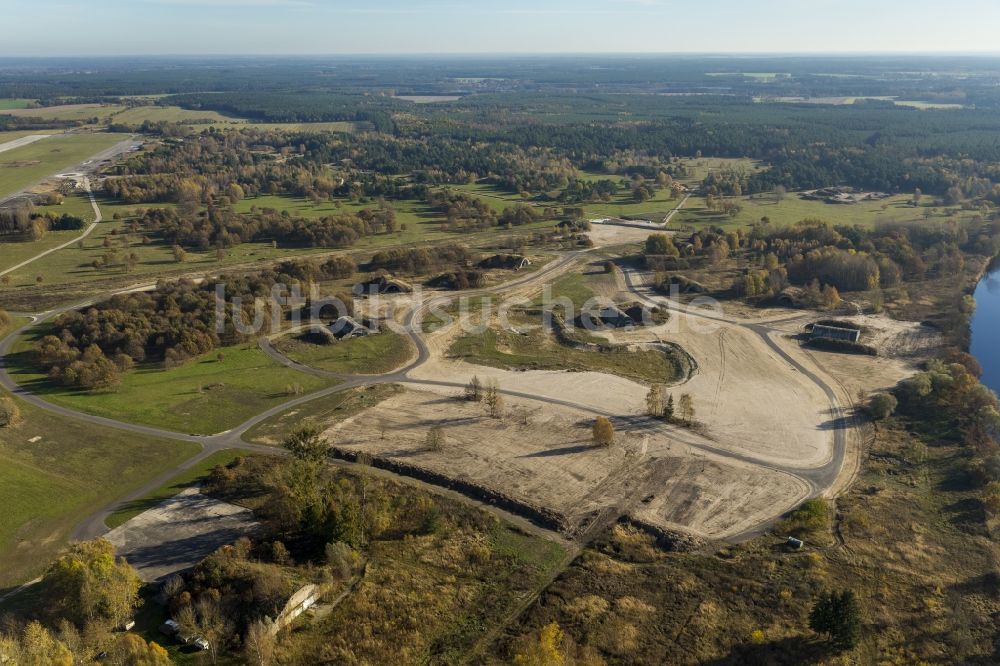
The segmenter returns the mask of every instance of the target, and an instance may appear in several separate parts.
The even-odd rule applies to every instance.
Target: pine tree
[[[823,592],[814,605],[809,618],[810,627],[816,632],[828,636],[832,643],[839,648],[846,650],[856,647],[860,641],[861,635],[861,614],[860,607],[853,592],[848,590],[840,593],[834,592]]]
[[[676,410],[674,398],[672,394],[668,395],[663,415],[666,421],[671,422],[675,421]]]

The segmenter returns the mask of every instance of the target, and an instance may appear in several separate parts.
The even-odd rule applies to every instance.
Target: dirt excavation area
[[[671,310],[668,322],[660,325],[619,329],[603,335],[612,345],[672,345],[687,354],[694,370],[666,388],[675,399],[686,393],[693,399],[698,429],[670,426],[646,417],[648,384],[606,370],[506,369],[491,356],[476,363],[477,355],[448,356],[453,344],[481,319],[475,314],[424,336],[430,358],[407,374],[406,391],[328,432],[337,447],[362,451],[500,493],[524,505],[558,512],[571,536],[610,516],[628,515],[655,526],[711,538],[733,537],[774,519],[812,494],[834,491],[853,476],[864,434],[850,417],[859,391],[886,390],[913,373],[941,342],[937,335],[920,324],[894,321],[883,315],[845,318],[864,330],[863,343],[879,349],[879,357],[820,351],[803,345],[806,326],[825,317],[819,313],[796,310],[757,310],[748,318],[744,308],[706,307],[671,302],[650,289],[651,274],[632,272],[609,279],[606,291]],[[481,405],[460,400],[461,389],[473,376],[499,387],[507,401],[507,419],[487,418]],[[618,439],[611,449],[592,446],[590,428],[596,415],[607,415],[614,421]],[[427,445],[427,434],[434,425],[444,428],[446,443],[437,451]],[[540,284],[518,286],[514,293],[531,297],[542,288]],[[582,268],[567,264],[564,272]]]
[[[698,365],[690,379],[669,388],[676,400],[684,392],[692,395],[698,421],[704,424],[704,437],[685,432],[685,437],[739,454],[744,454],[770,464],[795,467],[819,467],[830,459],[833,435],[829,425],[833,418],[830,402],[822,388],[783,359],[754,330],[674,313],[667,325],[614,333],[614,341],[619,344],[669,342],[679,345]],[[465,383],[475,374],[483,381],[494,380],[504,390],[577,405],[601,413],[622,417],[643,416],[648,385],[625,378],[598,372],[515,371],[486,367],[444,357],[455,331],[439,331],[427,339],[432,359],[410,373],[411,379]]]
[[[835,318],[862,330],[861,343],[878,351],[876,356],[839,353],[801,346],[795,341],[795,347],[818,367],[823,369],[848,395],[852,401],[860,390],[868,394],[891,389],[900,381],[919,371],[921,364],[939,355],[945,346],[943,335],[934,328],[915,322],[894,320],[885,315],[863,315]],[[776,325],[786,340],[793,340],[801,333],[804,322],[821,318],[815,315],[809,318]]]
[[[483,487],[530,507],[549,509],[561,515],[568,535],[580,534],[597,520],[627,514],[663,529],[686,532],[707,538],[724,538],[738,534],[800,503],[810,491],[804,482],[785,474],[693,449],[672,436],[671,428],[644,418],[617,421],[620,426],[615,444],[608,448],[593,445],[591,435],[592,413],[539,401],[507,398],[505,418],[490,418],[482,404],[461,400],[456,389],[430,391],[412,387],[369,410],[330,428],[325,434],[339,448],[363,452]],[[437,451],[428,447],[427,434],[437,425],[443,429],[444,441]]]

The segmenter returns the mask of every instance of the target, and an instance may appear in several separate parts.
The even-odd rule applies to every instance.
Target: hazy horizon
[[[762,0],[750,6],[734,0],[707,0],[696,7],[671,0],[513,0],[498,8],[443,2],[414,4],[398,0],[373,0],[363,7],[337,0],[109,0],[100,7],[61,0],[38,0],[28,5],[2,0],[8,25],[26,27],[11,32],[0,47],[0,57],[197,56],[253,56],[584,55],[991,55],[999,53],[992,29],[1000,23],[1000,7],[985,0],[957,0],[946,6],[926,0],[874,3],[852,0],[798,3],[787,0]]]

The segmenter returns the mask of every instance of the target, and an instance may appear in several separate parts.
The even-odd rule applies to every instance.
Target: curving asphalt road
[[[63,312],[88,306],[92,300],[34,316],[32,322],[9,334],[0,343],[0,385],[31,404],[48,412],[102,426],[167,440],[193,442],[201,444],[201,452],[95,513],[75,528],[69,536],[73,539],[88,539],[100,536],[108,531],[105,522],[108,516],[122,506],[154,491],[179,473],[193,467],[217,451],[232,449],[242,449],[275,455],[284,454],[280,449],[247,443],[243,439],[244,434],[258,424],[291,408],[337,393],[361,387],[382,384],[404,384],[464,388],[460,383],[411,379],[409,373],[430,359],[430,352],[417,324],[421,316],[432,307],[445,305],[456,298],[500,293],[516,287],[540,282],[570,269],[587,251],[581,250],[565,254],[541,269],[523,277],[496,287],[433,297],[407,312],[404,322],[405,329],[416,350],[415,358],[403,368],[377,376],[346,376],[300,365],[277,352],[267,339],[260,339],[261,348],[280,363],[291,368],[337,381],[335,385],[291,400],[266,411],[228,431],[210,436],[197,436],[86,414],[47,401],[16,383],[8,371],[6,356],[15,340],[28,329]],[[777,465],[751,455],[720,448],[691,431],[650,419],[637,419],[631,425],[640,429],[664,431],[673,439],[699,450],[795,477],[809,486],[811,496],[820,494],[834,483],[840,473],[846,453],[846,431],[840,428],[835,430],[833,452],[830,460],[822,467],[804,468]],[[798,371],[818,384],[830,399],[831,408],[845,428],[853,425],[838,402],[835,391],[818,376],[789,355],[771,339],[774,324],[797,318],[778,319],[763,323],[747,323],[718,318],[706,313],[683,309],[688,314],[716,319],[729,325],[746,327],[760,335],[771,348]],[[621,415],[605,413],[564,400],[517,391],[501,390],[506,395],[564,406],[614,418]],[[678,305],[652,295],[635,285],[631,272],[625,271],[627,288],[640,300],[678,310]],[[732,540],[740,540],[759,534],[767,525],[763,525]]]

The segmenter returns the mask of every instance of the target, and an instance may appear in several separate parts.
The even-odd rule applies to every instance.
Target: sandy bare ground
[[[663,233],[662,229],[650,228],[640,228],[623,226],[611,224],[594,224],[587,234],[597,247],[620,245],[628,243],[644,243],[652,233]]]
[[[138,572],[144,581],[151,582],[193,566],[220,547],[252,533],[259,527],[250,510],[203,496],[197,488],[192,488],[139,515],[104,536],[115,546],[117,554],[125,558]]]
[[[402,379],[417,393],[405,393],[330,432],[337,445],[361,448],[498,490],[531,505],[553,509],[583,527],[594,515],[629,514],[653,524],[715,538],[741,535],[766,523],[814,493],[832,493],[851,480],[864,436],[850,415],[858,389],[883,390],[908,375],[939,341],[926,329],[876,316],[859,321],[885,356],[876,358],[818,352],[802,347],[799,337],[807,323],[824,317],[818,313],[789,310],[746,311],[743,307],[715,309],[669,302],[649,289],[650,275],[614,273],[602,281],[600,292],[667,307],[673,312],[668,324],[605,335],[617,344],[671,342],[686,350],[698,367],[691,377],[668,389],[676,397],[685,392],[693,397],[701,428],[696,431],[656,424],[645,416],[647,385],[599,372],[508,371],[446,358],[451,342],[479,320],[478,311],[423,338],[427,356]],[[533,414],[530,427],[513,418],[501,423],[484,417],[482,410],[457,400],[458,388],[474,375],[496,384]],[[612,416],[619,431],[619,444],[610,450],[591,448],[588,427],[597,413]],[[582,257],[535,281],[513,286],[502,295],[532,298],[561,272],[584,270]],[[437,423],[447,428],[449,444],[444,452],[425,451],[426,430]],[[386,438],[372,435],[382,419],[388,424]]]
[[[806,348],[800,349],[849,393],[852,398],[862,391],[868,394],[891,389],[902,380],[919,371],[920,365],[928,359],[939,355],[944,346],[944,339],[940,332],[916,322],[899,321],[882,314],[836,318],[863,327],[862,343],[878,349],[878,356],[851,355]],[[824,318],[814,313],[812,318],[780,325],[789,337],[800,332],[803,321],[812,321]]]
[[[828,399],[819,386],[795,370],[766,345],[758,334],[745,328],[677,313],[667,325],[613,335],[615,343],[668,341],[678,344],[696,360],[698,368],[691,380],[670,388],[677,398],[682,393],[690,393],[694,399],[698,419],[706,425],[711,444],[754,456],[773,464],[800,467],[820,466],[829,459],[832,440]],[[443,357],[461,327],[455,326],[427,337],[432,359],[410,373],[411,379],[465,383],[474,375],[497,382],[504,389],[557,400],[570,400],[586,408],[622,416],[644,415],[648,386],[623,378],[598,372],[514,371],[485,367]]]
[[[567,517],[572,529],[583,529],[595,515],[629,513],[659,527],[687,532],[708,538],[724,538],[744,531],[801,501],[809,492],[808,485],[790,475],[697,452],[659,432],[623,432],[614,446],[607,448],[593,446],[589,429],[594,415],[574,409],[531,400],[507,401],[511,415],[502,420],[489,418],[481,406],[436,392],[410,389],[361,414],[328,429],[327,434],[337,445],[391,458],[496,490],[526,503],[554,510]],[[437,424],[445,429],[446,442],[442,451],[429,451],[425,445],[426,433]],[[531,414],[527,424],[518,415],[522,410]]]

